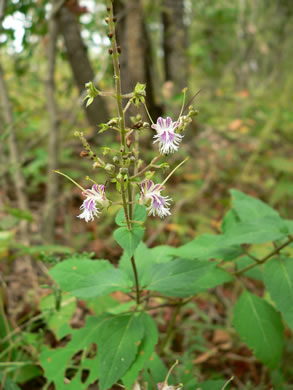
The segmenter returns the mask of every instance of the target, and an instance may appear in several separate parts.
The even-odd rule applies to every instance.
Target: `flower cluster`
[[[182,135],[175,132],[176,128],[180,125],[180,121],[173,122],[171,118],[167,117],[166,119],[159,117],[157,120],[157,124],[152,124],[152,128],[156,130],[157,134],[152,138],[156,138],[155,139],[154,143],[160,142],[159,143],[160,154],[168,154],[178,150],[181,141],[183,137]]]
[[[171,215],[170,208],[170,202],[172,199],[167,196],[162,196],[161,193],[165,187],[161,184],[154,184],[152,180],[145,179],[142,183],[141,182],[139,204],[147,206],[148,215],[157,216],[161,218]],[[185,123],[180,117],[178,121],[173,122],[170,117],[165,118],[159,117],[156,124],[152,124],[152,128],[156,130],[157,135],[154,135],[155,143],[159,142],[159,149],[161,154],[165,154],[172,153],[178,150],[180,142],[182,141],[183,136],[179,132],[182,126],[185,127]],[[82,192],[82,195],[86,197],[80,208],[83,212],[77,217],[83,219],[87,222],[94,220],[94,217],[98,217],[100,211],[98,207],[104,208],[109,206],[110,202],[105,195],[105,187],[102,185],[94,184],[91,189],[87,189]],[[115,172],[115,166],[113,165],[113,168]],[[108,163],[104,165],[107,167]]]
[[[169,203],[172,199],[166,196],[161,196],[161,192],[165,187],[160,184],[155,184],[150,180],[146,180],[142,182],[141,187],[139,203],[143,205],[150,205],[147,209],[149,211],[148,215],[158,216],[162,218],[166,216],[171,215],[170,208],[169,210],[170,203]]]

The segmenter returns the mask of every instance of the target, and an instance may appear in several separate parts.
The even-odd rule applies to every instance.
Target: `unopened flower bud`
[[[101,165],[97,162],[96,161],[93,165],[93,169],[96,169],[101,167]]]
[[[130,159],[130,163],[135,163],[136,159],[134,156],[131,156]]]
[[[113,49],[111,47],[108,51],[111,56],[113,53]]]
[[[128,173],[128,168],[120,168],[119,173],[120,171],[121,175],[127,175]]]
[[[108,36],[111,40],[113,36],[113,33],[108,33]]]
[[[106,17],[105,20],[105,21],[108,25],[110,19],[108,18],[110,17]]]
[[[118,164],[120,161],[118,157],[116,156],[113,157],[113,162],[116,164]]]
[[[112,164],[107,163],[104,168],[109,174],[113,174],[115,171],[115,166]]]
[[[113,17],[113,22],[116,23],[117,19],[116,17]]]
[[[117,51],[120,55],[121,53],[121,47],[119,46],[117,46]]]

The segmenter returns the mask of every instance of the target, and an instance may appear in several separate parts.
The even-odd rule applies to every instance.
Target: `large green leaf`
[[[127,291],[132,287],[132,283],[125,272],[116,268],[106,260],[98,260],[94,261],[85,259],[84,260],[76,259],[70,259],[62,262],[52,268],[49,272],[52,277],[57,283],[63,291],[66,291],[79,298],[85,299],[107,294],[116,291]]]
[[[194,291],[194,295],[196,294],[207,290],[231,281],[233,280],[233,277],[226,271],[218,267],[213,267],[200,278],[197,282],[197,287],[195,293]]]
[[[154,383],[160,383],[164,381],[168,372],[168,370],[161,359],[160,359],[158,355],[154,352],[149,360],[146,365],[143,374],[143,381],[148,383],[148,389],[152,389]],[[173,383],[173,378],[172,373],[169,378],[168,383],[171,384]]]
[[[237,225],[240,221],[240,219],[234,209],[230,209],[226,214],[223,220],[221,225],[221,229],[223,233],[227,233],[227,232],[232,230],[237,227]]]
[[[21,390],[21,389],[13,380],[6,376],[5,379],[4,383],[2,383],[3,379],[3,373],[0,372],[0,383],[3,384],[3,390]]]
[[[230,260],[238,256],[242,253],[242,249],[238,246],[234,246],[233,242],[231,245],[227,244],[221,235],[201,235],[201,236],[178,248],[174,251],[177,257],[181,257],[187,259],[197,259],[202,260],[209,259],[213,258],[221,260]]]
[[[237,190],[233,189],[230,192],[232,196],[232,202],[234,211],[235,210],[241,221],[247,221],[247,222],[266,217],[279,217],[278,212],[273,209],[268,205],[260,200],[245,194]]]
[[[42,297],[40,304],[40,308],[46,320],[46,323],[49,329],[56,333],[63,325],[68,323],[76,309],[76,298],[64,294],[60,305],[60,309],[57,311],[55,308],[55,298],[54,294],[53,294]]]
[[[153,264],[157,264],[169,261],[173,258],[170,255],[171,251],[173,254],[176,249],[168,246],[162,246],[156,247],[151,249],[147,247],[145,243],[140,242],[134,253],[134,257],[135,261],[140,285],[144,285],[150,283],[150,273],[149,271]],[[124,270],[128,274],[131,279],[133,279],[133,271],[131,263],[131,258],[124,252],[120,260],[119,264],[119,268]],[[143,279],[143,284],[141,283]]]
[[[194,294],[198,292],[198,280],[215,267],[215,264],[204,261],[192,261],[184,259],[177,259],[167,263],[156,264],[151,267],[150,274],[146,276],[151,282],[145,287],[149,290],[157,291],[168,296],[177,297],[186,297]],[[144,284],[144,279],[141,283]]]
[[[142,239],[144,234],[144,230],[141,226],[133,225],[133,227],[131,231],[128,230],[127,227],[121,227],[115,230],[114,233],[114,238],[120,246],[124,249],[127,254],[127,255],[131,257]]]
[[[256,357],[271,368],[275,368],[279,363],[283,347],[283,326],[279,315],[272,306],[262,299],[246,291],[245,291],[236,304],[234,310],[234,318],[233,322],[236,329],[242,340],[246,342],[249,347],[253,349]]]
[[[142,313],[141,317],[143,322],[144,327],[144,331],[145,331],[143,340],[139,348],[138,353],[136,359],[122,379],[126,389],[131,389],[133,383],[137,380],[139,372],[144,368],[145,364],[150,358],[153,352],[154,352],[154,348],[158,340],[158,333],[156,325],[153,319],[146,313]]]
[[[125,374],[137,356],[138,348],[142,341],[144,334],[144,325],[141,316],[137,316],[134,314],[126,314],[128,315],[113,316],[107,320],[101,325],[98,337],[98,350],[100,373],[99,388],[102,390],[107,390],[119,379]]]
[[[139,315],[131,314],[114,316],[106,314],[98,317],[88,317],[84,327],[77,330],[72,330],[72,338],[65,347],[56,349],[43,348],[40,358],[40,362],[45,371],[46,377],[49,383],[53,382],[58,390],[76,389],[83,390],[87,388],[94,381],[99,378],[100,390],[107,390],[114,383],[123,376],[136,358],[139,345],[140,345],[144,335],[144,325]],[[98,353],[95,357],[82,359],[79,364],[79,371],[70,384],[65,384],[64,380],[66,371],[76,353],[80,351],[88,349],[92,343],[98,344]],[[81,374],[82,370],[86,370],[91,371],[85,382],[81,382]]]
[[[270,241],[281,239],[287,237],[289,233],[287,227],[285,223],[281,218],[269,217],[265,217],[245,222],[239,222],[232,231],[230,230],[220,237],[221,245],[229,247],[233,245],[250,244],[259,244]]]
[[[139,282],[141,281],[142,276],[147,268],[151,266],[154,262],[154,258],[152,255],[152,251],[142,242],[141,241],[135,250],[134,255],[138,276]],[[119,262],[119,268],[124,270],[129,276],[129,277],[133,278],[133,271],[131,263],[131,259],[126,252],[124,252]]]
[[[293,330],[293,259],[287,258],[282,256],[272,259],[265,264],[264,269],[264,280],[266,287],[269,292],[272,299],[275,303],[277,307],[281,312],[283,316],[291,328]]]
[[[64,381],[66,369],[70,365],[74,355],[78,352],[89,348],[92,343],[97,343],[100,327],[102,323],[109,320],[110,316],[108,315],[97,317],[88,317],[85,326],[80,329],[71,331],[72,334],[72,338],[65,347],[54,349],[50,349],[45,346],[43,348],[40,357],[40,363],[45,371],[45,375],[49,383],[53,382],[57,390],[67,390],[68,388]],[[76,375],[74,383],[78,382],[76,388],[83,390],[87,388],[91,383],[97,379],[99,375],[98,356],[97,356],[92,359],[81,360],[79,370],[90,370],[90,374],[84,383],[82,383],[80,375]]]

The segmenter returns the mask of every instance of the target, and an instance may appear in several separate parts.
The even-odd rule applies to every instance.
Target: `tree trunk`
[[[164,59],[165,80],[173,82],[173,91],[176,95],[178,93],[187,86],[187,81],[188,73],[187,71],[188,67],[186,55],[186,48],[187,38],[186,27],[184,23],[184,0],[163,0],[163,8],[162,17],[164,30],[163,35]]]
[[[58,155],[59,144],[58,141],[59,130],[58,111],[55,96],[55,81],[54,77],[55,73],[56,57],[56,50],[58,35],[58,28],[56,20],[56,16],[53,11],[48,23],[47,62],[48,60],[46,87],[46,95],[49,118],[48,135],[48,167],[46,195],[46,201],[44,210],[43,225],[43,233],[45,241],[52,244],[55,240],[55,225],[57,213],[58,189],[58,175],[53,171],[57,169],[59,160]]]
[[[68,9],[65,4],[59,11],[56,19],[58,24],[58,28],[64,39],[65,45],[67,52],[68,58],[76,84],[80,92],[81,93],[85,91],[85,83],[94,80],[94,72],[88,56],[86,47],[82,39],[77,16]],[[107,122],[109,119],[108,110],[104,100],[99,95],[90,106],[86,108],[84,107],[87,118],[91,126],[95,129],[102,122]]]
[[[137,82],[144,83],[147,85],[146,92],[147,92],[146,101],[150,114],[155,119],[162,114],[162,108],[155,99],[154,83],[152,78],[153,66],[150,41],[144,19],[144,14],[141,0],[128,0],[125,2],[118,1],[114,3],[114,10],[118,20],[116,27],[117,37],[118,44],[121,46],[122,52],[120,60],[122,79],[122,86],[123,92],[131,92],[134,88]]]

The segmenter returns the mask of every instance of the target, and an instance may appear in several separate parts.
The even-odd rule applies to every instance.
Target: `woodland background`
[[[169,158],[170,165],[174,166],[189,154],[190,160],[169,182],[167,195],[173,198],[172,216],[162,221],[155,218],[148,219],[146,241],[149,246],[165,244],[178,246],[204,232],[218,232],[222,218],[230,202],[229,188],[235,188],[265,201],[287,218],[293,218],[293,154],[293,113],[292,109],[293,87],[293,2],[289,0],[155,0],[116,0],[117,31],[121,54],[122,89],[126,93],[133,89],[137,81],[147,84],[147,102],[152,118],[169,115],[175,120],[180,112],[183,88],[188,87],[189,97],[201,90],[194,103],[199,113],[186,133],[178,153]],[[51,171],[59,169],[84,186],[90,185],[85,178],[88,174],[99,178],[99,183],[105,179],[103,172],[93,171],[91,160],[79,157],[83,147],[73,133],[82,130],[97,154],[106,154],[105,145],[109,147],[119,144],[114,133],[98,133],[100,125],[116,113],[112,99],[97,97],[91,106],[84,108],[85,83],[93,79],[102,91],[111,91],[113,87],[113,73],[107,33],[105,5],[103,1],[9,0],[1,2],[0,113],[0,242],[1,313],[14,327],[29,330],[39,312],[40,295],[47,293],[44,285],[48,285],[47,266],[73,252],[84,252],[117,262],[122,252],[112,237],[116,209],[103,213],[97,223],[86,223],[76,218],[82,199],[79,189]],[[203,297],[194,304],[183,332],[178,329],[169,352],[180,360],[187,349],[195,364],[197,374],[205,377],[237,374],[239,388],[267,388],[266,369],[256,362],[246,347],[230,339],[229,335],[217,330],[217,323],[229,322],[229,298],[238,293],[221,287],[212,293],[223,303],[212,297]],[[146,161],[153,157],[151,134],[143,134],[143,151]],[[292,359],[293,341],[287,344],[288,365],[285,369],[286,380],[293,379]],[[42,376],[23,379],[22,388],[42,388]],[[193,310],[201,310],[201,328],[195,337],[191,323]],[[81,326],[86,311],[81,303],[73,319],[73,326]],[[37,351],[25,351],[30,356],[38,355]],[[6,328],[2,318],[0,331]],[[251,286],[258,291],[261,285]],[[168,317],[167,311],[161,314]]]

